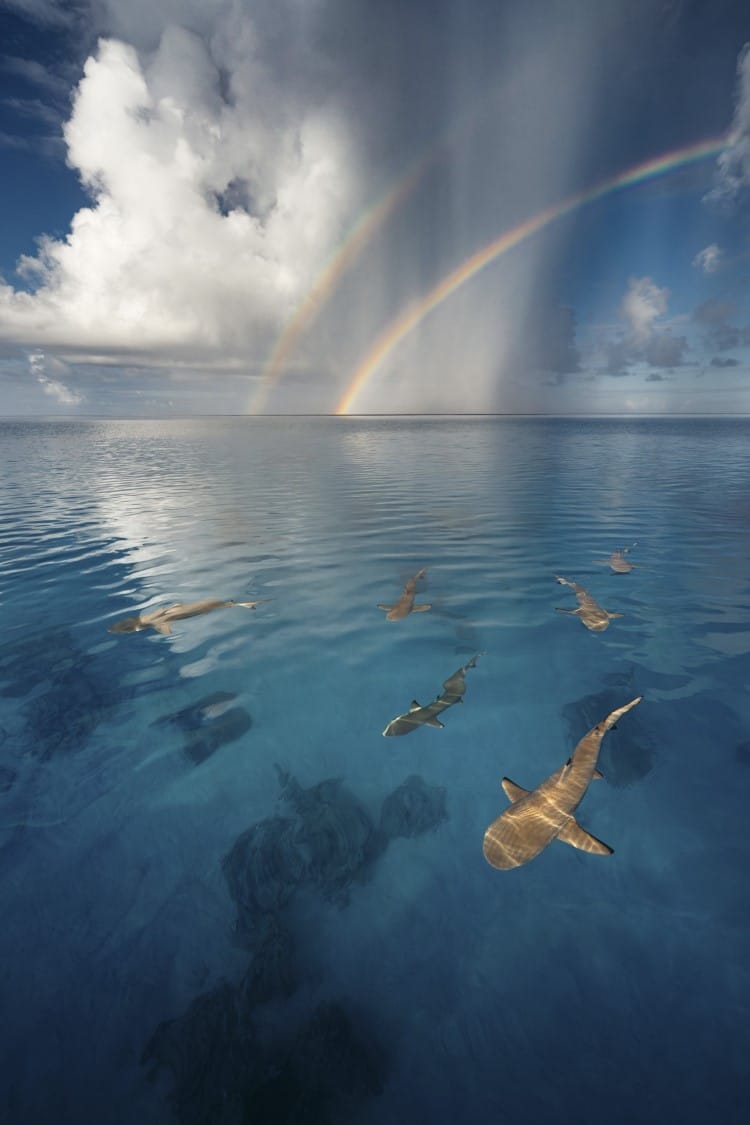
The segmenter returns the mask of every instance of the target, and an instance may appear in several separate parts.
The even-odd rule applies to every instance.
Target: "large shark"
[[[427,567],[421,569],[411,578],[407,582],[402,593],[395,604],[391,605],[378,604],[378,608],[386,611],[386,621],[400,620],[412,612],[424,612],[432,608],[430,604],[415,605],[414,600],[416,592],[416,584],[425,575]]]
[[[578,609],[572,610],[556,606],[556,611],[578,616],[584,625],[591,631],[603,631],[607,629],[611,619],[622,617],[621,613],[608,611],[599,606],[595,599],[581,586],[576,582],[557,576],[556,577],[557,582],[569,586],[574,590],[578,603]]]
[[[407,734],[423,725],[439,728],[445,726],[436,718],[441,713],[457,703],[462,702],[462,697],[466,689],[465,674],[468,670],[475,667],[478,656],[474,656],[468,663],[457,670],[443,683],[443,692],[431,703],[423,707],[414,699],[409,711],[393,719],[383,731],[383,736],[393,736]]]
[[[638,544],[634,543],[630,546],[614,550],[608,559],[598,559],[593,561],[596,563],[609,566],[612,571],[616,573],[627,573],[635,568],[635,564],[629,562],[624,556]]]
[[[167,607],[163,607],[117,621],[107,628],[109,632],[120,634],[136,632],[151,627],[161,634],[171,635],[171,622],[208,613],[216,609],[237,606],[253,610],[263,601],[239,602],[230,600],[208,599],[194,603],[178,603]]]
[[[539,854],[555,838],[581,850],[600,855],[612,855],[613,849],[580,827],[573,815],[593,778],[601,777],[596,767],[600,746],[605,733],[613,727],[619,718],[641,701],[639,696],[612,712],[581,739],[568,761],[534,790],[528,791],[504,777],[501,784],[512,805],[486,829],[482,851],[488,863],[498,869],[510,869],[524,864]]]

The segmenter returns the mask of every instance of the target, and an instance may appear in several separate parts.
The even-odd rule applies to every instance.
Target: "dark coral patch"
[[[411,775],[385,799],[381,810],[380,825],[381,830],[388,838],[403,837],[415,837],[436,829],[440,823],[447,819],[446,798],[445,787],[429,786],[421,776]]]

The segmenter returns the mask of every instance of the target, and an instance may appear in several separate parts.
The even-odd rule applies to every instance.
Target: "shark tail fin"
[[[604,726],[605,730],[609,730],[613,728],[621,716],[627,712],[643,700],[643,696],[639,695],[628,703],[612,712],[603,720],[601,726]]]
[[[558,839],[580,850],[594,854],[605,855],[612,855],[614,850],[610,846],[584,830],[572,816],[558,834]]]

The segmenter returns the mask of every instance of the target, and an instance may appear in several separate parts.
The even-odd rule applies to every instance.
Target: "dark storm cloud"
[[[737,359],[729,357],[722,357],[714,356],[710,362],[710,366],[717,368],[729,368],[739,366],[739,362]]]
[[[693,321],[703,325],[723,325],[736,311],[736,304],[730,300],[722,300],[711,298],[697,306],[692,315]]]
[[[750,343],[750,326],[741,327],[730,321],[737,311],[735,302],[728,300],[709,299],[698,306],[692,314],[692,321],[704,329],[702,337],[706,351],[728,351]]]
[[[605,373],[611,376],[620,377],[632,374],[631,366],[638,363],[645,363],[654,368],[671,369],[684,365],[688,345],[685,336],[674,336],[667,331],[652,333],[647,340],[641,343],[628,336],[623,336],[608,343],[606,347],[606,364]]]
[[[651,367],[672,368],[683,365],[684,357],[687,348],[687,339],[683,336],[674,336],[667,332],[654,333],[643,349],[643,358]]]
[[[611,376],[618,377],[633,374],[626,368],[634,360],[632,345],[626,338],[621,337],[608,342],[606,349],[606,365],[604,373]]]

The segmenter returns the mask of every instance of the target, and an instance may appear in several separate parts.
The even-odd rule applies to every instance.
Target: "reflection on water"
[[[744,967],[750,915],[740,892],[750,855],[745,825],[750,669],[749,424],[737,419],[268,419],[0,424],[4,471],[0,481],[0,863],[0,999],[7,1017],[0,1035],[0,1116],[9,1121],[111,1120],[161,1122],[548,1120],[563,1104],[570,1119],[649,1122],[686,1114],[732,1123],[744,1081],[744,1055],[723,1051],[750,999]],[[591,786],[581,813],[617,851],[607,860],[555,844],[520,872],[493,872],[482,859],[482,832],[502,807],[501,776],[536,785],[607,712],[641,693],[645,701],[604,743],[600,765],[608,782]],[[480,651],[459,719],[421,739],[383,739],[381,732],[423,683],[433,693],[451,669]],[[173,633],[113,637],[108,625],[154,607],[210,599],[271,599],[255,614],[223,611],[171,622]],[[606,633],[575,628],[560,614],[557,575],[573,575],[600,605],[624,614]],[[423,566],[428,569],[417,596],[433,609],[386,623],[381,610]],[[596,561],[637,540],[636,569],[619,575]]]

